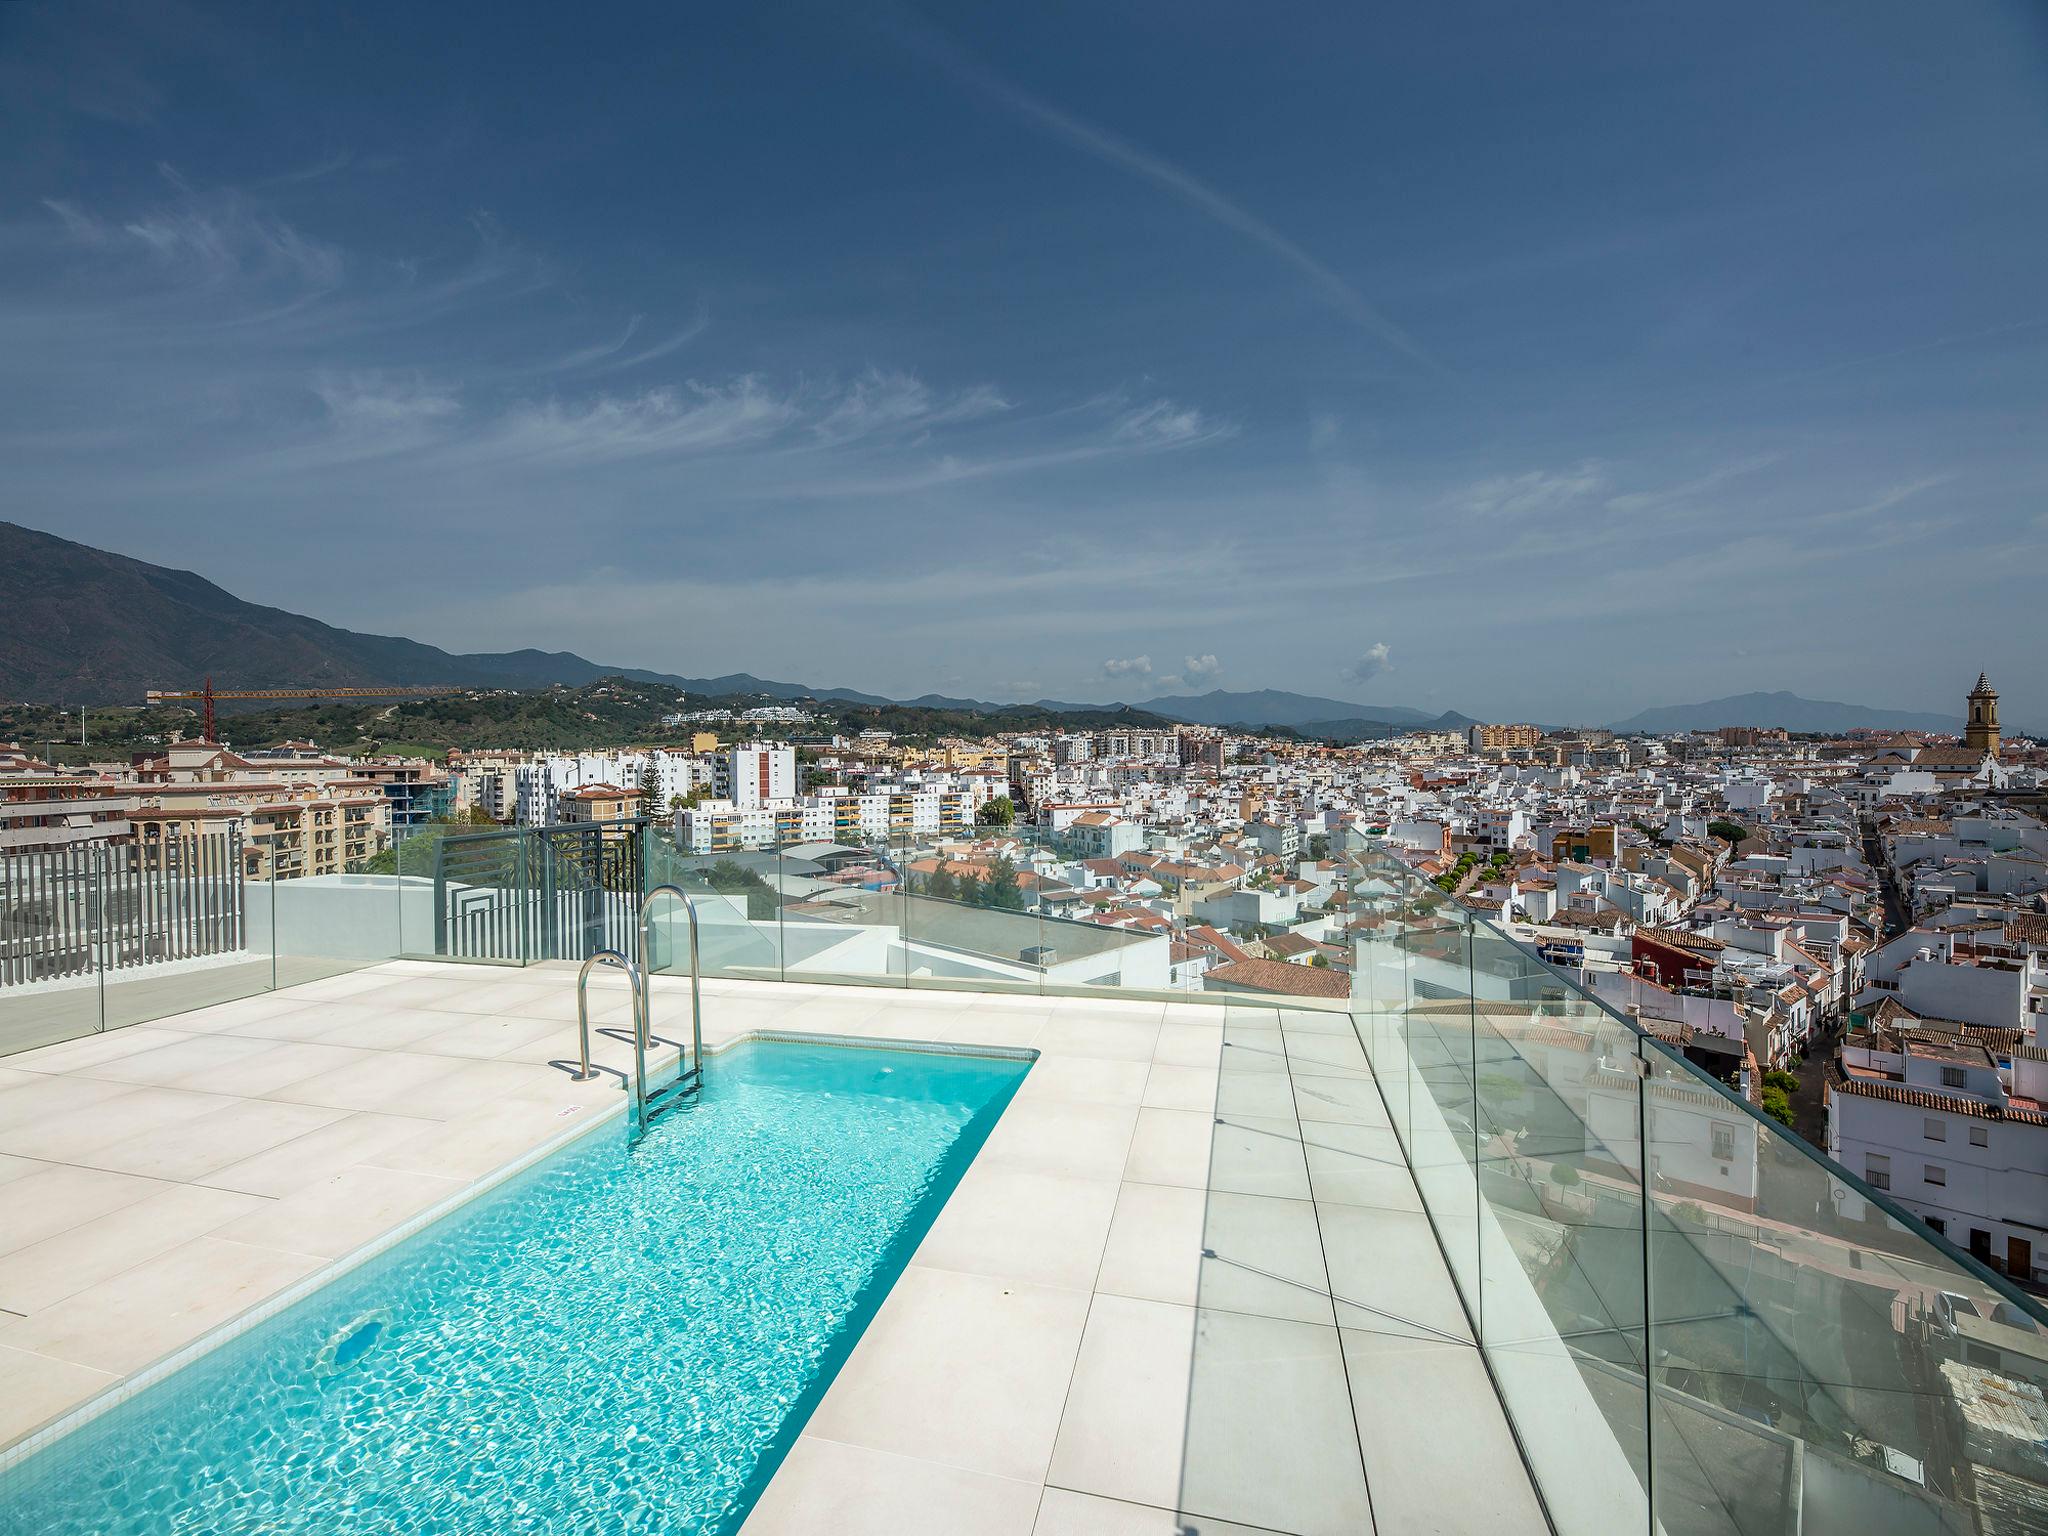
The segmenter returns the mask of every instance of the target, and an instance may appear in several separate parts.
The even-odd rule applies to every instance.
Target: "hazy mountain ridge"
[[[1203,694],[1164,696],[1140,702],[1135,707],[1195,723],[1214,725],[1279,725],[1297,728],[1316,722],[1365,720],[1407,726],[1426,726],[1432,717],[1420,710],[1397,706],[1371,706],[1353,702],[1271,689],[1236,692],[1218,689]]]
[[[1746,693],[1692,704],[1652,707],[1607,727],[1617,732],[1659,734],[1714,730],[1724,726],[1754,726],[1814,734],[1839,733],[1858,728],[1961,734],[1964,718],[1927,712],[1887,709],[1830,701],[1808,699],[1782,690]]]
[[[1163,696],[1135,703],[995,702],[928,693],[906,701],[841,687],[821,688],[738,673],[698,678],[594,662],[570,652],[455,653],[407,638],[350,631],[289,611],[248,602],[191,571],[166,568],[0,520],[0,698],[73,705],[139,704],[149,688],[196,687],[209,676],[222,688],[452,684],[474,688],[583,687],[610,675],[677,688],[697,696],[754,696],[992,714],[1030,708],[1052,713],[1154,719],[1248,729],[1282,727],[1325,740],[1368,739],[1416,730],[1462,730],[1478,722],[1454,710],[1435,715],[1405,706],[1371,705],[1274,689]],[[1615,731],[1662,733],[1750,724],[1818,734],[1862,727],[1960,734],[1962,717],[1808,699],[1780,690],[1646,709],[1610,726]]]

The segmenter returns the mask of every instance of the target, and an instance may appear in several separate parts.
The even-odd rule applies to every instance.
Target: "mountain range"
[[[193,572],[162,567],[0,520],[0,698],[74,705],[138,704],[148,689],[194,687],[209,677],[221,688],[437,684],[520,690],[587,683],[617,675],[715,697],[755,696],[986,712],[1010,706],[931,693],[903,701],[846,688],[777,681],[743,673],[697,678],[591,661],[570,652],[455,653],[410,639],[349,631],[288,611],[247,602]],[[1217,690],[1134,701],[1129,708],[1200,725],[1285,728],[1330,741],[1372,739],[1415,729],[1460,730],[1478,722],[1453,710],[1436,714],[1396,705],[1371,705],[1274,689]],[[1960,718],[1805,699],[1787,692],[1744,694],[1692,704],[1646,709],[1610,727],[1623,733],[1710,730],[1723,725],[1775,726],[1798,732],[1836,732],[1856,727],[1957,733]],[[1062,713],[1127,707],[1040,699],[1035,707]]]
[[[1858,728],[1950,734],[1962,733],[1964,718],[1927,712],[1881,709],[1830,701],[1806,699],[1786,691],[1745,693],[1697,703],[1645,709],[1608,727],[1619,733],[1664,734],[1687,731],[1710,731],[1723,726],[1754,726],[1817,734],[1839,733]]]

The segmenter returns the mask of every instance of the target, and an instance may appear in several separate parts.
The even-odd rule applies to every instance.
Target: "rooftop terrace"
[[[873,891],[825,922],[696,885],[704,912],[706,1073],[732,1041],[773,1035],[1032,1053],[1029,1071],[817,1400],[802,1407],[745,1523],[746,1531],[1234,1532],[2021,1531],[2048,1517],[2048,1333],[2034,1304],[1392,860],[1359,848],[1346,861],[1354,950],[1346,997],[1155,992],[1120,971],[1061,977],[1063,924],[1031,914],[921,912],[926,900]],[[630,889],[449,882],[446,870],[239,891],[243,943],[211,958],[88,970],[65,985],[0,987],[0,1253],[0,1513],[7,1469],[198,1355],[577,1137],[628,1137],[629,1008],[618,978],[592,983],[598,1078],[576,1082],[575,959],[603,940],[632,938],[613,908],[667,870],[638,871]],[[657,1071],[689,1017],[684,935],[662,916],[647,947]],[[687,1116],[644,1134],[690,1136]]]

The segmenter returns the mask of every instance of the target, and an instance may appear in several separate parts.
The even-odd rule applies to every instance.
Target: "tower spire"
[[[1965,741],[1969,749],[1995,759],[2000,751],[2000,733],[1998,717],[1998,695],[1988,682],[1988,673],[1980,673],[1980,678],[1967,697],[1968,708]]]

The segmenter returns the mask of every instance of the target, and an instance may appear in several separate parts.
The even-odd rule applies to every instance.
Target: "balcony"
[[[690,858],[653,843],[623,892],[560,835],[407,842],[388,873],[298,880],[242,893],[270,980],[226,1001],[189,974],[160,976],[151,1019],[129,1001],[76,1039],[17,1053],[0,1066],[0,1153],[65,1171],[11,1207],[31,1235],[0,1268],[0,1369],[11,1369],[0,1443],[55,1426],[298,1286],[345,1266],[424,1213],[466,1201],[578,1126],[619,1113],[619,1078],[574,1083],[573,944],[627,937],[640,888],[673,879],[700,899],[707,1045],[768,1033],[1036,1052],[1028,1076],[768,1477],[745,1530],[1150,1531],[1827,1532],[2031,1530],[2048,1506],[2040,1391],[2048,1345],[2037,1306],[1390,858],[1363,848],[1347,858],[1351,995],[1335,1000],[1164,991],[1140,935],[907,892],[846,889],[795,857]],[[661,917],[650,953],[656,1033],[672,1039],[688,998],[681,919]],[[80,1187],[120,1177],[156,1181],[138,1202],[101,1213]],[[0,1030],[49,1010],[34,988],[0,989]],[[380,1145],[309,1123],[323,1115],[356,1127],[402,1120],[404,1137]],[[601,1034],[597,1064],[621,1071],[629,1052]],[[600,1027],[627,1017],[618,989],[599,1000]]]

